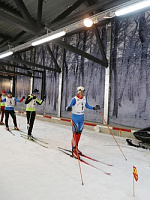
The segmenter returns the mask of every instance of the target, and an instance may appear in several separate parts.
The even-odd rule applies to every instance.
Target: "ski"
[[[24,134],[25,134],[27,133],[19,129],[18,130],[14,129],[11,130],[18,131],[19,133],[19,131]]]
[[[33,139],[43,143],[45,144],[49,144],[48,143],[44,141],[39,139],[40,138],[33,137]],[[22,136],[28,137],[27,136],[27,134],[20,133],[21,135]]]
[[[87,162],[80,158],[79,160],[83,163],[96,169],[107,175],[111,175],[110,174],[109,172],[106,172],[99,168]],[[61,152],[73,158],[74,158],[71,153],[65,151],[61,149],[59,149]],[[75,157],[75,159],[76,159],[76,158]]]
[[[49,148],[48,147],[35,140],[33,139],[35,138],[29,139],[28,137],[21,135],[21,137],[25,139],[35,143],[45,148]]]
[[[10,130],[6,130],[9,132],[14,136],[16,135],[9,129]]]
[[[139,148],[148,149],[150,150],[150,149],[147,145],[142,143],[142,142],[135,143],[130,139],[126,139],[126,140],[128,144],[128,145]]]
[[[79,155],[93,161],[98,162],[105,165],[109,166],[113,166],[113,165],[99,160],[95,159],[84,154],[81,154]],[[64,148],[58,147],[61,151],[62,150],[72,153],[72,151]]]

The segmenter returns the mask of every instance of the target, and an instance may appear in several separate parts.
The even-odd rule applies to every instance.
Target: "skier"
[[[0,125],[4,125],[3,121],[4,115],[5,103],[3,102],[2,101],[5,97],[6,99],[6,92],[7,91],[3,90],[1,91],[1,102],[0,100],[1,104],[0,102],[1,110],[1,118]]]
[[[13,119],[14,127],[15,130],[19,130],[17,126],[17,124],[15,112],[14,110],[15,102],[22,102],[25,98],[23,95],[22,99],[18,100],[17,98],[13,97],[12,98],[12,94],[11,91],[7,92],[7,94],[6,98],[3,99],[2,102],[5,102],[5,110],[4,108],[5,114],[5,120],[6,130],[9,130],[8,121],[9,117],[9,113]]]
[[[72,99],[69,105],[69,106],[66,107],[66,111],[72,111],[72,123],[73,137],[71,142],[72,144],[72,156],[76,158],[79,158],[79,154],[83,154],[82,153],[78,148],[78,144],[80,139],[84,124],[84,111],[85,107],[92,110],[99,110],[101,106],[97,105],[94,107],[90,106],[87,101],[87,99],[84,95],[84,92],[85,90],[83,86],[79,86],[77,89],[77,96],[76,96],[73,98]]]
[[[46,97],[44,94],[44,98],[42,100],[38,100],[37,98],[39,93],[39,90],[35,89],[30,96],[29,94],[25,101],[26,107],[27,124],[28,134],[28,139],[32,139],[33,138],[32,131],[33,127],[36,114],[36,102],[39,105],[41,105]]]

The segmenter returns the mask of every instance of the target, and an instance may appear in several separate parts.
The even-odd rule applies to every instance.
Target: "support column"
[[[30,80],[30,94],[32,94],[33,86],[33,77],[31,77]]]
[[[64,59],[64,51],[65,53],[64,47],[61,52],[62,52],[61,59],[61,66],[60,64],[61,68],[61,71],[59,75],[59,88],[58,103],[58,111],[57,116],[60,117],[61,117],[61,107],[62,95],[62,91],[63,77],[63,73]]]
[[[108,66],[109,67],[105,68],[105,87],[104,102],[104,117],[107,123],[108,123],[109,111],[109,103],[110,87],[110,61],[111,45],[111,23],[108,23],[106,28],[107,30],[107,50],[106,54],[108,62]]]

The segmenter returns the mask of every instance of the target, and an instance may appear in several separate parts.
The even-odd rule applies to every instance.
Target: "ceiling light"
[[[146,0],[148,1],[143,1],[132,5],[118,10],[115,12],[115,15],[118,16],[124,15],[138,10],[145,8],[149,6],[150,6],[150,0]]]
[[[5,52],[1,54],[0,55],[0,59],[11,55],[14,53],[11,51],[7,51],[9,52]]]
[[[55,34],[45,37],[34,42],[32,42],[32,46],[34,46],[47,42],[51,40],[53,40],[60,37],[64,36],[66,33],[65,31],[60,31],[62,32],[59,32]]]
[[[84,18],[83,24],[84,22],[84,26],[89,27],[90,27],[94,24],[93,23],[92,19],[88,18],[86,18],[85,20]]]

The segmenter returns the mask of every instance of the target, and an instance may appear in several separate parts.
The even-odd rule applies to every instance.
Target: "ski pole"
[[[80,161],[79,156],[77,149],[76,138],[75,141],[75,146],[77,154],[79,167],[80,174],[82,185],[84,185],[83,180],[82,174]],[[71,121],[72,125],[72,129],[73,127],[72,114],[72,112],[70,112]],[[74,139],[74,138],[73,137],[73,139]]]
[[[104,117],[101,112],[102,111],[98,110],[100,114],[108,129],[113,137],[113,138],[115,141],[120,150],[126,161],[127,161],[127,159],[124,154],[120,146],[114,136],[114,135],[110,129],[105,119],[104,118]]]
[[[150,152],[150,151],[148,152],[143,156],[146,157]]]

